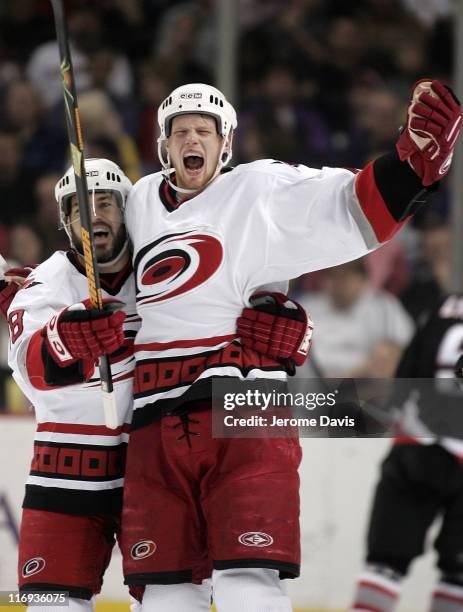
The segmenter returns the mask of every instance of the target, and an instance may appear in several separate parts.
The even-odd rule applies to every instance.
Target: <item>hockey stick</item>
[[[55,25],[60,57],[60,67],[63,80],[63,87],[66,121],[71,157],[75,175],[76,189],[81,225],[81,232],[86,273],[88,283],[90,302],[93,308],[103,310],[103,301],[96,256],[89,206],[89,200],[84,158],[84,150],[73,70],[69,44],[67,26],[64,13],[63,0],[51,0],[54,15]],[[118,425],[118,419],[109,360],[106,355],[99,358],[99,367],[102,391],[105,423],[108,428],[115,429]]]
[[[0,255],[0,276],[2,280],[4,276],[4,273],[8,270],[9,266],[7,262],[1,254]]]

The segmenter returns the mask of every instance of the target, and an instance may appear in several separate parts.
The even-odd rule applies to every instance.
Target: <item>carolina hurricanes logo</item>
[[[151,540],[143,540],[133,545],[131,549],[131,555],[134,560],[138,560],[143,559],[152,555],[156,550],[156,544]]]
[[[265,533],[261,532],[247,532],[242,534],[238,537],[238,541],[242,544],[249,547],[265,547],[269,546],[273,544],[273,538],[269,535]]]
[[[22,568],[22,577],[26,578],[33,575],[38,573],[43,570],[46,564],[44,559],[40,557],[35,557],[25,562]]]
[[[167,300],[189,292],[207,281],[217,272],[223,260],[223,247],[219,238],[206,231],[190,231],[167,235],[147,245],[139,251],[134,262],[137,286],[137,302],[141,305]]]

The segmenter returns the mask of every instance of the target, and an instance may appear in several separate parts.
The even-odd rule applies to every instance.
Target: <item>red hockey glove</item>
[[[17,292],[27,277],[35,266],[29,266],[22,268],[11,268],[4,273],[5,280],[0,280],[0,311],[6,318],[9,307]]]
[[[32,271],[36,268],[38,264],[31,264],[23,267],[14,267],[7,270],[4,274],[5,278],[6,277],[20,286],[21,286]]]
[[[462,127],[462,116],[460,104],[456,97],[450,88],[445,86],[438,80],[423,79],[415,84],[413,90],[407,113],[407,122],[402,131],[396,146],[401,161],[407,160],[415,172],[421,178],[423,186],[428,186],[441,179],[449,171],[455,146]]]
[[[19,288],[17,284],[13,282],[7,282],[2,280],[0,283],[0,310],[4,317],[7,318],[7,312],[11,303],[15,296]]]
[[[45,338],[47,350],[58,365],[62,367],[67,367],[79,359],[95,362],[101,355],[114,353],[124,342],[124,334],[122,325],[125,318],[125,313],[114,308],[121,306],[121,302],[109,299],[104,299],[104,310],[91,309],[89,301],[84,301],[62,310],[53,316],[42,332]]]
[[[310,351],[313,328],[313,323],[307,313],[298,303],[291,300],[283,294],[272,292],[256,292],[250,299],[252,308],[244,308],[237,322],[237,331],[240,336],[243,345],[268,356],[284,364],[290,374],[294,374],[294,368],[304,363]]]

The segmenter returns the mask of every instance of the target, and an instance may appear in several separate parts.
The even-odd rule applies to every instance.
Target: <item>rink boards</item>
[[[317,439],[302,439],[304,454],[301,469],[301,506],[302,562],[301,577],[297,580],[286,581],[286,587],[296,611],[325,612],[347,609],[351,600],[355,580],[362,564],[364,534],[369,506],[381,459],[387,451],[391,441],[383,439]],[[17,535],[24,484],[30,462],[35,421],[28,417],[0,417],[0,463],[2,467],[0,482],[0,592],[16,588]],[[405,584],[399,612],[418,612],[427,608],[427,602],[435,577],[432,552],[414,564],[412,574]],[[120,551],[116,550],[106,575],[102,593],[97,608],[98,612],[120,612],[128,610],[126,590],[122,583]],[[0,610],[13,610],[15,606],[0,606]]]

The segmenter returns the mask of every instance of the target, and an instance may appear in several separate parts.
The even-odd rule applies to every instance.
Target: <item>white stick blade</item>
[[[109,393],[105,391],[102,391],[103,403],[104,414],[105,420],[105,425],[110,429],[115,429],[119,426],[119,422],[116,404],[115,396],[114,392]]]

